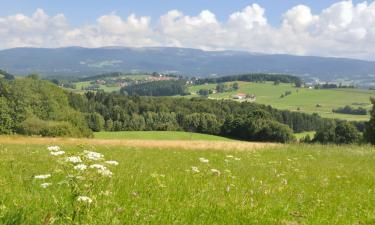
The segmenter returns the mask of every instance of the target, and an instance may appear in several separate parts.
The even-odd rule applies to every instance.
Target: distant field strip
[[[88,139],[66,138],[52,138],[34,137],[12,136],[0,136],[0,144],[14,144],[37,145],[50,145],[54,144],[61,145],[81,145],[79,144],[98,146],[121,146],[141,148],[160,149],[171,149],[175,148],[187,150],[239,150],[244,151],[260,149],[268,147],[276,147],[281,145],[279,144],[250,142],[234,141],[214,141],[194,140],[190,141],[186,140],[135,140],[103,139]]]
[[[204,134],[187,132],[171,131],[127,131],[109,132],[103,131],[94,133],[94,137],[100,139],[116,139],[139,140],[202,140],[223,141],[230,141],[231,139],[219,136]]]

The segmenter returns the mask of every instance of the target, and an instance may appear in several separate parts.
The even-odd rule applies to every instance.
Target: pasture
[[[215,99],[232,99],[233,95],[239,93],[252,94],[256,94],[256,102],[261,104],[270,105],[278,109],[283,109],[308,113],[317,113],[321,116],[327,118],[334,118],[354,121],[355,120],[362,121],[370,119],[368,115],[353,115],[333,113],[331,110],[348,105],[355,108],[362,107],[367,109],[371,109],[370,97],[375,96],[375,91],[371,90],[355,89],[319,89],[319,90],[304,88],[297,88],[292,84],[288,84],[282,83],[278,85],[274,85],[272,82],[262,83],[239,82],[239,90],[221,93],[212,94],[208,97]],[[209,84],[205,85],[189,86],[189,92],[194,93],[201,89],[214,89],[217,84]],[[290,90],[293,94],[281,98],[281,95]],[[225,84],[231,84],[234,82],[229,82]],[[197,94],[189,96],[196,96]]]
[[[98,139],[109,139],[132,140],[202,140],[223,141],[227,141],[231,139],[223,137],[212,135],[196,133],[187,132],[167,131],[126,131],[112,132],[108,132],[102,131],[104,132],[98,132],[94,133],[94,137]]]
[[[112,142],[118,140],[97,140],[32,138],[18,137],[0,137],[0,224],[7,224],[251,224],[375,224],[375,148],[366,146],[344,146],[271,145],[265,144],[254,149],[250,144],[234,148],[236,141],[179,141],[181,146],[162,145],[158,147],[134,145],[132,141]],[[94,163],[106,164],[113,174],[111,177],[94,178],[89,176],[93,169],[75,171],[71,169],[67,177],[75,180],[77,186],[73,195],[69,182],[62,182],[64,172],[58,168],[60,164],[69,167],[66,157],[79,155],[84,150],[96,151],[104,155],[107,160],[116,160],[119,164],[113,167],[100,160]],[[53,157],[46,147],[57,144],[66,153]],[[83,182],[90,191],[84,193],[91,199],[80,198],[77,202],[78,195],[77,189]],[[197,148],[203,142],[209,142],[205,148]],[[163,144],[176,141],[158,141]],[[138,141],[145,142],[156,143],[157,141]],[[85,159],[87,166],[91,162]],[[41,174],[52,176],[36,176]]]

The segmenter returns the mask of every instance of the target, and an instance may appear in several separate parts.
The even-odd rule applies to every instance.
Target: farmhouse
[[[234,94],[233,99],[242,100],[246,100],[252,102],[256,101],[256,96],[253,94],[249,94],[239,93],[235,95]]]
[[[233,99],[243,100],[246,99],[247,95],[243,93],[237,93],[237,94],[233,96]]]

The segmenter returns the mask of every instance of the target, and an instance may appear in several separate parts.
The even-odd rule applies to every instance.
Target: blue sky
[[[2,0],[1,3],[0,17],[6,16],[18,13],[22,13],[28,15],[32,14],[37,8],[41,8],[45,10],[47,14],[52,14],[63,13],[68,19],[71,24],[78,25],[92,22],[102,15],[115,11],[119,15],[125,17],[132,13],[142,16],[150,16],[155,19],[173,9],[177,9],[189,15],[196,15],[203,10],[209,10],[216,14],[218,20],[226,20],[228,16],[233,12],[241,9],[248,5],[256,3],[266,9],[266,15],[270,24],[275,25],[280,24],[282,14],[294,6],[301,4],[307,5],[312,9],[313,13],[318,13],[323,9],[338,1],[336,0],[259,0],[255,1],[243,0],[131,0],[133,1],[125,0]],[[354,0],[353,3],[357,3],[362,1]]]

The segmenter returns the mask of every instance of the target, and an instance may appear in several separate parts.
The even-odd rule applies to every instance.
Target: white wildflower
[[[192,166],[194,167],[191,167],[192,172],[197,173],[199,173],[200,172],[198,168],[199,167]]]
[[[91,167],[89,168],[101,170],[105,170],[108,169],[104,166],[100,164],[94,164],[89,166]]]
[[[104,162],[107,164],[116,166],[120,164],[116,161],[112,160]]]
[[[85,153],[87,158],[91,160],[96,161],[100,160],[104,157],[103,156],[101,153],[90,151],[85,150],[84,153]]]
[[[107,177],[111,177],[113,174],[110,170],[106,169],[107,170],[98,170],[98,173],[102,175]]]
[[[52,183],[42,183],[41,186],[42,188],[46,188],[52,185]]]
[[[51,177],[51,174],[46,174],[44,175],[37,175],[33,177],[36,179],[46,179]]]
[[[65,154],[65,151],[51,151],[50,154],[54,156],[59,156]]]
[[[50,151],[60,151],[60,147],[58,146],[50,146],[46,148]]]
[[[211,172],[215,175],[220,176],[221,174],[221,172],[219,170],[215,169],[211,169]]]
[[[204,158],[199,158],[199,161],[203,163],[209,163],[209,160]]]
[[[113,173],[104,166],[100,164],[94,164],[90,166],[90,168],[95,169],[97,169],[97,172],[102,175],[105,176],[111,177]]]
[[[78,156],[70,156],[72,157],[67,157],[67,161],[69,162],[76,163],[81,163],[82,161],[80,157]]]
[[[84,164],[79,164],[75,166],[74,165],[74,169],[78,170],[83,171],[87,169],[87,166]]]
[[[90,204],[90,202],[91,204],[93,200],[90,198],[86,196],[79,196],[77,199],[78,202],[82,202]]]

